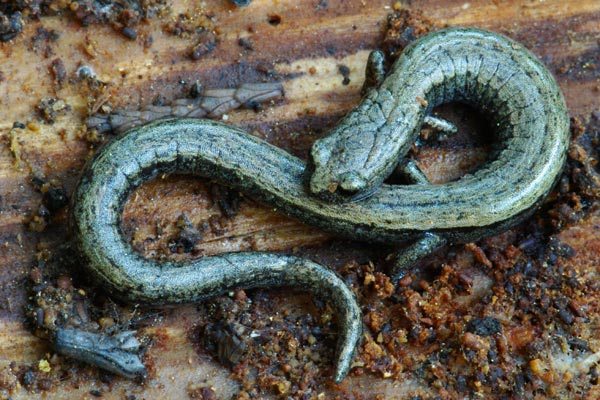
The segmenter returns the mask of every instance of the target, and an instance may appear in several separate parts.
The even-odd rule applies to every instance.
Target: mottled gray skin
[[[334,129],[332,134],[314,144],[312,156],[315,169],[310,182],[310,191],[329,198],[333,188],[359,198],[375,193],[361,202],[335,204],[306,193],[305,162],[236,128],[208,120],[176,119],[154,122],[121,135],[102,149],[87,167],[75,192],[71,223],[76,244],[87,260],[86,266],[96,278],[128,300],[158,303],[192,302],[237,288],[287,286],[308,290],[332,302],[338,312],[341,330],[334,381],[340,382],[348,370],[361,334],[361,313],[354,296],[336,274],[326,268],[306,260],[267,253],[232,253],[208,257],[188,263],[172,263],[143,259],[124,241],[120,228],[122,208],[130,192],[141,183],[163,173],[188,173],[211,178],[240,190],[300,220],[345,237],[374,242],[397,243],[418,237],[403,260],[412,262],[449,241],[471,241],[510,227],[529,213],[551,189],[563,165],[568,141],[569,122],[564,101],[552,76],[536,58],[518,44],[502,36],[474,29],[448,29],[423,37],[405,50],[379,89],[370,91],[365,100]],[[422,122],[436,104],[459,100],[475,105],[488,115],[500,140],[493,160],[476,173],[449,184],[432,185],[409,163],[404,164],[416,185],[402,186],[379,185],[416,138]]]
[[[168,262],[146,259],[136,253],[124,239],[121,230],[121,218],[123,207],[131,191],[143,182],[165,173],[189,173],[216,179],[275,204],[293,200],[289,207],[297,208],[302,198],[307,198],[302,184],[304,165],[302,161],[238,129],[215,121],[194,119],[173,119],[156,122],[132,130],[116,138],[101,149],[87,166],[73,196],[71,228],[78,250],[85,258],[85,264],[94,277],[116,295],[134,302],[141,301],[156,304],[194,302],[239,288],[286,286],[308,291],[332,303],[338,316],[341,332],[338,340],[337,363],[334,379],[338,383],[347,374],[357,345],[361,337],[361,312],[353,293],[334,271],[310,261],[285,255],[253,252],[231,253],[207,257],[186,263]],[[295,187],[291,193],[279,185]],[[321,202],[313,199],[313,208]],[[278,196],[280,201],[269,201]]]
[[[394,224],[421,231],[430,231],[492,226],[510,219],[529,209],[550,191],[564,164],[569,136],[569,120],[564,100],[553,77],[537,58],[519,44],[501,35],[473,28],[448,28],[422,37],[408,46],[392,67],[390,73],[378,89],[370,91],[358,107],[351,112],[325,137],[315,142],[311,154],[314,170],[310,182],[310,191],[326,199],[346,201],[373,192],[393,170],[401,157],[405,155],[418,136],[424,120],[435,106],[454,101],[470,104],[488,116],[498,138],[495,154],[486,165],[473,174],[454,182],[434,185],[403,186],[385,189],[385,201],[396,213]]]
[[[564,164],[569,141],[569,119],[564,99],[552,75],[532,53],[505,36],[473,28],[447,28],[422,37],[406,48],[384,80],[380,77],[382,68],[377,65],[368,65],[369,82],[380,83],[376,89],[371,89],[361,103],[352,111],[325,137],[315,142],[311,151],[310,191],[324,200],[336,202],[361,201],[377,191],[377,219],[372,219],[372,227],[401,227],[417,241],[400,254],[390,274],[394,281],[401,277],[407,267],[449,242],[464,242],[480,239],[511,227],[529,215],[550,191],[557,179]],[[460,102],[472,105],[488,117],[497,139],[493,153],[485,165],[473,174],[445,184],[430,184],[413,161],[403,158],[417,138],[423,123],[450,132],[455,128],[429,115],[435,106],[450,102]],[[413,185],[389,187],[381,183],[401,162],[399,168]],[[369,57],[369,64],[382,64],[382,57],[376,52]]]

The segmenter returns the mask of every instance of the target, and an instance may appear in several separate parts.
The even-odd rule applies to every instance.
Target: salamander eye
[[[320,139],[313,144],[310,154],[315,167],[316,169],[321,168],[325,166],[331,157],[331,147],[324,143],[324,139]]]
[[[313,162],[316,168],[324,167],[331,156],[331,151],[326,147],[321,145],[320,142],[315,143],[310,151],[310,153]]]

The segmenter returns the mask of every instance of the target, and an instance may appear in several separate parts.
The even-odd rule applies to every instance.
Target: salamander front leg
[[[428,232],[421,235],[417,240],[407,247],[397,252],[396,259],[390,274],[391,278],[394,283],[403,278],[417,262],[447,244],[447,240],[441,236]],[[430,184],[429,180],[412,159],[408,158],[402,158],[399,162],[397,167],[395,173],[408,183],[420,185],[423,184]]]
[[[428,126],[434,131],[432,134],[434,138],[438,141],[442,141],[448,138],[448,137],[457,133],[458,129],[455,124],[445,119],[428,115],[423,119],[423,124]],[[417,145],[421,145],[427,140],[420,136],[417,140]]]
[[[394,172],[394,175],[399,177],[405,181],[409,184],[429,184],[430,182],[426,176],[420,169],[414,160],[406,157],[399,160],[397,167]]]
[[[423,123],[434,129],[447,135],[458,133],[458,129],[455,124],[445,119],[440,118],[429,115],[425,117]]]
[[[426,232],[416,241],[401,251],[397,252],[397,256],[394,264],[390,272],[390,276],[393,283],[395,283],[406,275],[414,265],[415,263],[436,251],[447,244],[447,240],[439,235],[427,232]]]

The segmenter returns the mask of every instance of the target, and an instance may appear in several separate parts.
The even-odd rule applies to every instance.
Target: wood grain
[[[29,276],[41,251],[58,246],[67,241],[65,210],[54,213],[45,231],[31,232],[26,222],[38,209],[43,197],[31,178],[60,182],[70,194],[83,165],[97,144],[86,141],[83,121],[99,96],[77,77],[77,67],[90,65],[106,87],[101,98],[112,106],[135,109],[160,97],[170,99],[183,96],[197,79],[207,88],[230,87],[245,82],[282,81],[286,98],[259,111],[238,109],[227,114],[227,121],[304,158],[311,144],[359,101],[365,61],[370,50],[382,46],[388,17],[395,5],[389,1],[329,0],[323,9],[319,1],[255,0],[246,8],[235,8],[225,1],[173,1],[167,17],[151,18],[137,26],[138,39],[130,41],[108,26],[93,25],[83,28],[67,14],[32,19],[15,40],[0,44],[0,291],[0,388],[13,399],[26,398],[43,393],[46,398],[92,398],[90,391],[99,390],[105,398],[187,398],[195,385],[214,387],[218,398],[231,398],[239,388],[226,369],[207,357],[201,357],[187,338],[198,312],[193,305],[163,313],[159,324],[144,328],[144,334],[157,337],[147,356],[152,365],[152,378],[143,385],[120,379],[103,382],[93,368],[63,378],[46,390],[26,388],[21,381],[11,384],[11,370],[36,369],[40,360],[52,357],[47,342],[35,336],[25,322]],[[595,0],[497,1],[426,0],[407,2],[410,12],[420,12],[438,25],[476,26],[502,32],[519,41],[541,57],[558,79],[572,116],[586,121],[592,112],[600,110],[600,2]],[[163,226],[165,237],[175,232],[175,220],[184,213],[196,227],[221,215],[217,206],[211,200],[207,183],[188,177],[170,177],[146,184],[135,193],[124,214],[124,227],[136,247],[147,255],[183,259],[190,255],[169,254],[167,246],[157,238],[156,224]],[[285,217],[251,201],[244,201],[236,218],[218,220],[219,228],[208,232],[196,246],[196,255],[248,249],[286,251],[324,246],[331,236]],[[453,179],[483,160],[485,145],[470,143],[455,150],[464,138],[434,144],[414,155],[429,177],[436,181]],[[565,230],[561,235],[578,253],[576,264],[582,277],[597,277],[598,238],[592,234],[600,223],[597,212]],[[357,388],[366,398],[378,393],[403,399],[424,383],[417,381],[396,382],[371,373],[361,377],[351,376],[342,384],[346,394]],[[165,28],[181,14],[214,31],[219,44],[212,52],[196,62],[189,55],[199,36],[174,36]],[[54,97],[61,99],[71,107],[52,123],[40,119],[36,108],[42,99]],[[51,63],[59,58],[68,76],[60,85],[51,71]],[[34,44],[41,28],[59,33],[58,39]],[[345,86],[338,66],[348,66],[350,83]],[[252,42],[253,52],[239,45],[240,37]],[[26,124],[26,129],[11,129],[16,121]],[[594,349],[598,350],[600,336],[595,335]]]

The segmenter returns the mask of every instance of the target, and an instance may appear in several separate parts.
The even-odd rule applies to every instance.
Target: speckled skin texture
[[[501,35],[472,28],[448,28],[422,37],[406,48],[380,87],[369,92],[365,99],[336,126],[331,133],[314,144],[311,154],[315,169],[310,182],[311,191],[325,198],[340,200],[361,197],[377,188],[396,166],[398,159],[406,153],[417,138],[423,121],[435,106],[454,101],[473,105],[488,117],[498,139],[496,148],[490,162],[473,174],[445,184],[384,187],[379,190],[378,203],[394,210],[394,216],[386,215],[384,224],[396,224],[420,231],[436,231],[460,228],[491,227],[511,219],[531,208],[550,191],[565,161],[569,132],[569,120],[564,100],[553,77],[537,58],[519,44]]]
[[[73,197],[71,227],[76,244],[92,274],[115,293],[128,300],[161,303],[193,302],[237,288],[288,286],[306,290],[333,303],[341,325],[334,380],[340,382],[347,373],[361,335],[361,313],[353,293],[333,271],[305,259],[266,253],[232,253],[208,257],[187,263],[161,262],[141,258],[123,239],[120,225],[124,202],[136,186],[160,174],[178,172],[208,177],[240,190],[296,218],[342,236],[374,242],[396,243],[416,237],[424,238],[424,245],[412,246],[422,254],[449,241],[470,241],[511,226],[532,210],[551,189],[565,161],[569,122],[564,101],[552,76],[534,56],[518,44],[502,36],[476,29],[448,29],[423,37],[405,50],[380,88],[373,90],[327,137],[316,142],[312,152],[314,172],[303,161],[232,126],[209,120],[175,119],[159,121],[132,130],[110,142],[89,162]],[[435,105],[452,101],[471,103],[489,116],[499,138],[495,155],[483,169],[456,182],[438,185],[379,186],[416,139],[422,122]],[[306,191],[307,172],[312,174],[309,186],[314,193],[331,197],[331,187],[339,189],[335,194],[362,196],[378,188],[369,199],[352,203],[329,203]]]
[[[338,340],[337,365],[334,380],[340,382],[347,373],[362,332],[361,312],[353,293],[334,271],[310,261],[285,255],[253,252],[232,253],[206,257],[187,263],[163,262],[142,258],[123,238],[120,225],[123,207],[130,192],[141,183],[160,174],[174,172],[189,173],[212,177],[235,186],[249,193],[262,193],[262,199],[266,202],[282,179],[296,182],[297,190],[302,190],[302,175],[304,164],[299,160],[280,150],[233,127],[209,120],[173,119],[150,124],[130,131],[107,144],[87,166],[74,195],[71,223],[75,242],[91,273],[113,293],[131,301],[142,301],[155,304],[193,302],[239,288],[286,286],[309,291],[333,304],[339,319],[341,333]],[[253,164],[261,154],[266,156],[258,164]]]

